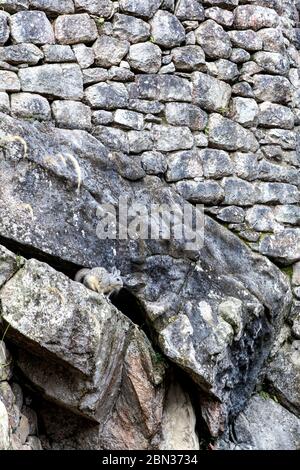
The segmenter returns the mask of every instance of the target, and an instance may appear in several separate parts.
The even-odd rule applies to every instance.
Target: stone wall
[[[107,153],[98,158],[100,168],[106,158],[128,185],[148,184],[151,178],[164,184],[187,201],[205,205],[206,214],[238,236],[239,240],[254,252],[264,255],[280,268],[290,280],[294,297],[291,313],[274,327],[281,331],[273,345],[266,382],[282,404],[299,417],[299,377],[300,253],[300,147],[299,2],[291,0],[73,0],[0,0],[0,111],[13,119],[3,118],[0,136],[1,147],[10,125],[31,138],[31,161],[38,161],[43,138],[34,137],[34,127],[45,134],[49,150],[52,135],[73,139],[68,132],[73,130],[76,156],[84,148],[92,160],[96,140]],[[65,260],[72,258],[68,251],[56,250],[38,236],[33,240],[23,228],[20,232],[4,228],[0,236],[14,239]],[[258,288],[249,287],[242,274],[238,274],[227,259],[224,266],[234,271],[222,273],[236,276],[269,309],[274,308],[259,298]],[[100,177],[96,170],[92,179],[85,166],[87,176],[83,183],[92,195],[97,194]],[[186,366],[165,347],[167,356],[177,364],[201,377],[196,383],[202,387],[207,374]],[[93,264],[88,255],[81,253],[74,262],[78,265]],[[207,419],[211,433],[216,435],[225,427],[219,423],[215,434],[211,419]],[[71,144],[59,137],[63,150],[73,152]],[[215,377],[210,384],[214,391],[221,385]],[[259,267],[261,258],[256,258],[251,265]],[[218,421],[223,412],[216,412]],[[68,170],[58,169],[60,175]]]
[[[299,119],[299,88],[297,38],[292,29],[298,19],[298,13],[292,2],[262,1],[206,1],[158,1],[78,1],[66,0],[58,2],[24,1],[2,1],[1,24],[0,72],[1,110],[21,119],[48,121],[61,128],[87,130],[112,150],[127,155],[129,168],[131,159],[141,166],[138,176],[127,171],[129,179],[143,178],[146,174],[161,176],[189,201],[205,204],[209,212],[250,244],[252,248],[284,264],[296,262],[299,257],[299,171],[300,159],[296,150]]]

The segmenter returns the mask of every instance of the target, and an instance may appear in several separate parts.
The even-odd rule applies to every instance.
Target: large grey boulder
[[[216,401],[220,402],[218,414],[219,426],[213,430],[215,434],[225,426],[228,415],[235,415],[244,405],[255,385],[262,366],[290,305],[290,290],[286,277],[269,260],[253,252],[238,238],[208,217],[205,218],[204,246],[187,251],[186,240],[132,240],[125,244],[118,240],[98,239],[99,217],[96,212],[100,202],[108,202],[117,205],[119,197],[125,195],[134,200],[142,201],[146,208],[150,203],[183,204],[183,199],[171,188],[166,186],[156,177],[147,177],[132,184],[118,173],[119,167],[114,155],[94,137],[83,131],[68,131],[16,120],[1,114],[0,127],[5,134],[18,135],[26,141],[26,146],[19,140],[7,146],[5,160],[0,159],[0,185],[6,189],[0,200],[0,207],[2,216],[1,235],[31,247],[37,247],[46,255],[82,266],[103,266],[110,268],[117,264],[125,279],[125,286],[137,299],[154,330],[163,353],[187,372],[194,382],[210,397],[207,409]],[[23,300],[31,302],[30,297],[8,295],[9,285],[16,286],[23,280],[19,272],[2,290],[7,307],[6,314],[15,326],[11,328],[11,337],[18,338],[14,333],[18,316],[14,316],[13,302],[24,312]],[[58,290],[61,281],[73,299],[80,288],[50,270],[45,279],[40,272],[46,268],[38,263],[39,281],[47,289],[50,277]],[[88,371],[80,358],[65,346],[59,345],[67,348],[66,354],[76,370]],[[30,262],[24,271],[27,289],[34,289],[30,273],[36,263]],[[51,301],[59,308],[68,308],[59,295],[51,292]],[[105,319],[113,313],[104,301]],[[20,354],[23,369],[29,362]],[[67,327],[57,311],[58,323]],[[21,325],[32,331],[25,318]],[[38,310],[32,305],[29,316]],[[57,346],[47,344],[49,351]],[[34,366],[31,374],[41,368]],[[207,411],[208,425],[212,425]],[[82,404],[75,400],[81,411]],[[35,335],[31,340],[37,342]]]
[[[231,443],[227,442],[219,443],[218,448],[226,450],[299,450],[300,446],[300,420],[284,408],[269,397],[256,395],[252,397],[244,411],[238,416],[233,425],[235,440]]]
[[[73,0],[28,0],[29,4],[30,4],[30,8],[34,9],[43,10],[51,14],[59,14],[57,15],[74,13],[74,5]]]

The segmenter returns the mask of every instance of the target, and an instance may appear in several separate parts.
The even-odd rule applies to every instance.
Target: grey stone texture
[[[0,5],[0,279],[0,449],[182,450],[215,449],[299,449],[300,263],[300,32],[299,0],[1,0]],[[178,223],[178,205],[185,205],[194,220],[204,213],[197,231],[198,246],[191,245],[188,231],[176,239],[180,224],[169,234],[164,224],[159,236],[138,238],[140,225],[132,226],[130,241],[99,234],[102,204],[108,204],[110,218],[122,197],[146,211],[158,203],[173,210],[174,221]],[[96,267],[120,271],[124,288],[109,299],[72,280],[78,269]],[[38,398],[31,408],[30,389]],[[110,236],[117,223],[109,218]]]

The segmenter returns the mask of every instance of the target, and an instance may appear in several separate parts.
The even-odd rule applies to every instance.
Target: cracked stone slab
[[[150,203],[182,204],[183,200],[172,188],[163,184],[156,178],[144,176],[133,184],[118,174],[118,165],[104,145],[84,131],[54,129],[45,124],[36,124],[20,121],[1,114],[0,135],[18,135],[26,141],[26,149],[20,140],[9,144],[4,150],[5,158],[0,160],[0,182],[5,191],[0,200],[2,218],[1,235],[31,247],[35,247],[59,260],[70,261],[81,266],[104,266],[108,269],[117,265],[125,279],[125,285],[142,304],[162,347],[164,354],[185,370],[202,389],[221,402],[221,413],[224,423],[229,415],[236,414],[252,391],[265,358],[290,306],[291,292],[285,276],[266,258],[253,252],[237,237],[209,217],[205,217],[205,230],[204,247],[187,252],[185,240],[142,240],[138,241],[100,240],[97,236],[97,209],[100,202],[118,203],[118,197],[126,195],[131,200],[138,200],[148,207]],[[248,347],[252,354],[244,354]]]

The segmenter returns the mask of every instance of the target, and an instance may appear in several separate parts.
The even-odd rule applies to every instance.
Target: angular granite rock
[[[293,111],[288,107],[266,101],[259,105],[258,122],[261,127],[272,127],[284,129],[294,129],[294,116]]]
[[[225,442],[217,444],[217,449],[228,450],[298,450],[300,441],[300,420],[284,408],[269,397],[265,398],[263,396],[255,395],[250,400],[244,411],[238,416],[233,425],[235,439],[234,443]]]
[[[82,266],[104,266],[110,269],[116,265],[121,269],[126,288],[136,297],[157,336],[163,354],[185,370],[210,398],[210,402],[221,402],[219,407],[220,429],[226,424],[227,418],[241,410],[256,384],[258,375],[290,305],[291,295],[287,279],[268,259],[252,252],[241,240],[209,217],[205,217],[204,245],[187,250],[187,238],[175,240],[133,240],[129,243],[118,240],[102,238],[97,213],[100,202],[110,202],[117,206],[119,197],[125,195],[147,207],[152,203],[183,204],[182,197],[158,178],[150,176],[132,184],[117,173],[117,166],[106,148],[94,137],[83,131],[72,131],[50,128],[45,125],[19,121],[1,114],[0,127],[7,134],[17,135],[26,140],[27,148],[19,141],[6,148],[6,161],[0,160],[0,185],[6,189],[0,200],[0,208],[2,216],[1,235],[32,247],[37,247],[46,254]],[[59,324],[68,327],[58,312],[73,308],[76,294],[85,288],[76,284],[76,291],[65,305],[59,294],[50,291],[52,311]],[[5,297],[6,311],[13,321],[13,310],[7,308],[14,303],[29,301],[36,313],[41,311],[41,306],[35,306],[31,296],[12,296],[7,293]],[[59,347],[66,348],[74,369],[86,374],[89,370],[84,363],[84,356],[73,354],[65,340]],[[59,289],[62,282],[68,293],[75,285],[49,268],[54,277],[50,287]],[[46,290],[39,291],[44,303],[52,274],[43,279],[42,274],[39,280]],[[1,295],[7,292],[8,285],[15,286],[23,277],[18,273],[4,288]],[[18,357],[23,369],[30,363],[23,353]],[[20,199],[30,206],[32,210],[20,211]],[[90,410],[98,406],[87,399],[80,409],[86,405]],[[26,281],[26,289],[35,289],[34,281]],[[47,357],[56,345],[52,336]],[[23,325],[31,331],[32,323],[26,325],[25,316]],[[33,366],[30,373],[38,371],[40,367]],[[16,148],[20,164],[16,165]],[[85,317],[84,332],[88,328]],[[94,298],[92,291],[87,298]],[[45,379],[49,380],[49,368]],[[245,350],[252,352],[245,356]],[[54,221],[53,214],[59,215]],[[63,398],[69,397],[64,391]],[[95,343],[89,341],[90,348]],[[30,279],[29,271],[25,278]]]
[[[182,21],[185,20],[194,21],[192,20],[199,21],[203,21],[205,16],[205,14],[203,6],[199,4],[200,3],[196,0],[179,0],[176,5],[175,12],[176,17]]]
[[[191,151],[182,151],[169,154],[167,161],[168,169],[166,175],[166,180],[169,182],[174,182],[179,181],[185,179],[200,177],[203,175],[202,164],[200,159],[198,153]]]
[[[196,38],[197,43],[202,47],[205,53],[208,57],[213,59],[224,58],[229,58],[232,52],[232,48],[230,38],[227,32],[218,24],[212,20],[207,20],[201,24],[195,32]]]
[[[121,61],[127,53],[129,49],[129,42],[105,35],[101,35],[93,45],[93,49],[95,56],[95,61],[98,66],[108,68],[114,65],[119,65]]]
[[[300,349],[299,338],[289,343],[288,342],[283,345],[269,363],[267,371],[267,380],[280,402],[293,413],[300,418]]]
[[[61,44],[69,45],[81,43],[90,43],[96,40],[98,34],[96,25],[94,20],[87,14],[83,13],[84,14],[69,15],[65,15],[59,16],[56,20],[54,24],[54,28],[56,40]]]
[[[148,23],[140,19],[133,16],[125,15],[116,13],[113,18],[113,26],[114,36],[122,40],[126,40],[133,44],[149,40],[150,34],[150,27]]]
[[[81,70],[77,64],[47,64],[20,70],[19,75],[22,91],[45,94],[59,98],[78,100],[82,99],[83,95],[83,84]]]
[[[205,129],[207,122],[207,114],[197,106],[192,104],[186,103],[180,103],[172,102],[166,104],[165,112],[167,123],[177,126],[187,126],[192,130],[197,131]]]
[[[86,439],[93,439],[93,449],[146,449],[158,440],[163,409],[164,393],[164,364],[157,357],[144,333],[102,296],[69,279],[43,263],[31,259],[0,291],[4,319],[10,326],[10,337],[18,349],[17,357],[18,365],[33,387],[37,387],[44,398],[75,414],[72,422],[81,424],[78,414],[88,419],[80,432],[77,429],[77,438],[81,437],[80,448],[85,449],[91,448]],[[68,449],[68,444],[61,438],[60,445]],[[20,314],[26,304],[26,315]],[[64,418],[64,410],[56,414]],[[69,425],[68,437],[72,433]],[[10,292],[15,292],[12,298]]]
[[[172,58],[175,66],[177,70],[186,71],[190,72],[201,69],[201,67],[205,62],[205,55],[203,50],[200,46],[194,45],[186,45],[188,46],[183,46],[176,48],[172,49]]]
[[[33,119],[42,120],[47,120],[51,119],[51,109],[49,103],[47,99],[37,94],[31,93],[16,93],[11,95],[11,111],[14,116],[21,118]]]
[[[300,260],[300,228],[287,228],[283,230],[272,235],[267,235],[260,243],[259,249],[261,253],[285,265],[292,264]]]
[[[58,125],[63,128],[70,129],[80,129],[89,130],[91,127],[91,111],[89,107],[80,102],[66,100],[58,101],[60,100],[52,102],[52,111],[55,119]]]
[[[74,13],[74,5],[73,0],[29,0],[30,6],[30,8],[39,10],[43,10],[47,13],[62,15],[63,14],[67,14]]]
[[[9,37],[10,33],[9,25],[8,23],[9,15],[5,12],[0,12],[0,45],[3,46],[7,41]]]
[[[126,88],[124,84],[111,82],[109,83],[101,83],[93,85],[89,87],[85,90],[85,97],[87,104],[93,108],[98,109],[110,110],[111,109],[123,108],[127,106],[128,102],[128,93]]]
[[[128,57],[128,61],[132,69],[139,72],[150,73],[157,73],[161,66],[161,56],[162,56],[160,48],[156,45],[149,42],[145,42],[130,46]]]
[[[160,46],[167,48],[171,48],[179,45],[184,41],[185,37],[185,32],[184,28],[176,16],[168,12],[163,10],[159,10],[154,16],[150,23],[151,27],[151,34],[154,42]]]
[[[36,65],[39,61],[43,59],[44,55],[42,51],[38,47],[33,44],[15,44],[17,45],[8,46],[0,48],[0,60],[15,65],[21,64]]]
[[[235,17],[234,20],[234,24],[237,28],[242,29],[249,29],[258,30],[262,28],[272,27],[276,27],[279,22],[279,17],[277,13],[271,8],[262,7],[257,5],[241,5],[236,8],[234,12]]]
[[[259,101],[268,101],[276,103],[287,104],[291,99],[291,83],[287,78],[278,76],[268,75],[263,74],[263,75],[258,74],[254,76],[254,86],[253,90],[255,98]]]
[[[208,136],[209,142],[218,148],[231,151],[240,150],[247,152],[255,152],[258,148],[258,143],[254,135],[251,131],[247,130],[237,123],[229,119],[223,117],[219,114],[211,114],[208,123]]]
[[[97,15],[104,18],[110,18],[114,10],[113,11],[114,6],[113,1],[109,0],[74,0],[74,2],[75,8],[79,11],[85,11],[91,14],[92,15]]]
[[[260,67],[267,73],[282,75],[286,75],[288,73],[290,65],[289,60],[287,56],[276,52],[267,52],[261,51],[254,54],[253,59],[257,64]]]
[[[14,72],[6,70],[0,70],[0,90],[1,92],[5,91],[10,92],[16,92],[20,91],[20,81],[17,74]]]

